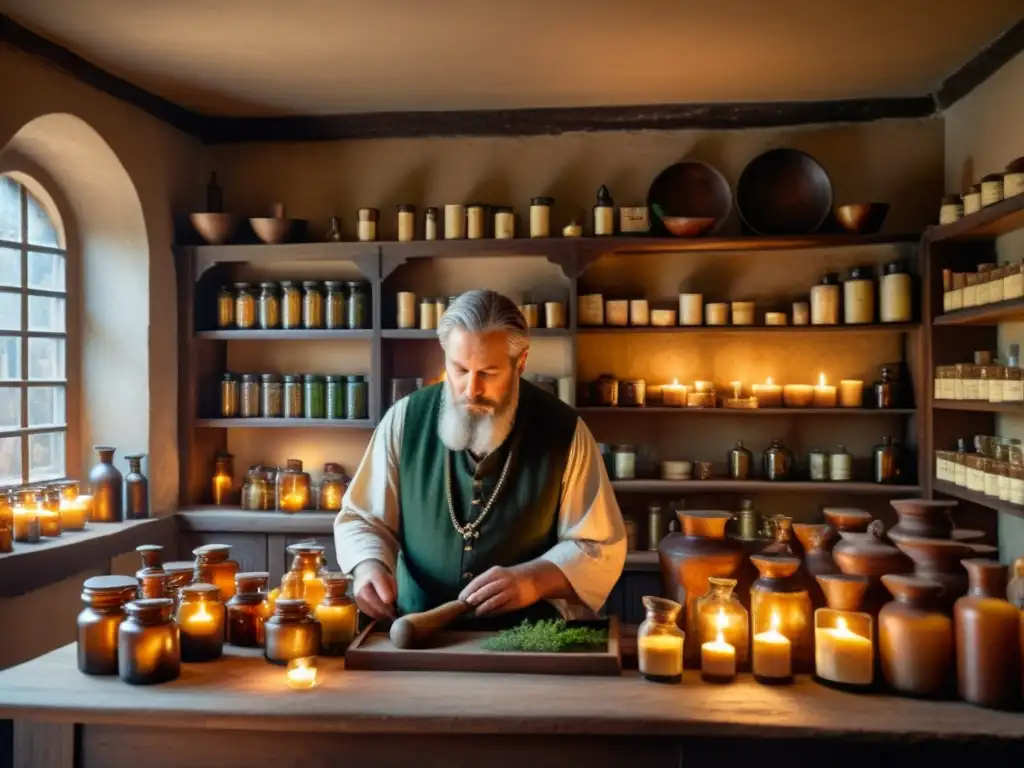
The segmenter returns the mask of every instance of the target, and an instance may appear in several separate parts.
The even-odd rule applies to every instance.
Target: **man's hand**
[[[374,619],[395,618],[394,604],[397,596],[397,584],[389,569],[381,562],[371,558],[360,563],[353,569],[355,598],[360,611]]]
[[[561,569],[547,560],[539,559],[511,567],[492,567],[472,580],[461,592],[459,598],[475,607],[477,616],[504,614],[527,607],[542,599],[574,597],[575,593]]]

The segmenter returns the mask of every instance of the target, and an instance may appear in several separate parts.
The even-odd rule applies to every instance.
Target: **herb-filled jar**
[[[218,588],[221,600],[226,600],[233,596],[235,588],[234,579],[239,570],[239,564],[230,558],[231,546],[226,544],[206,544],[194,549],[195,564],[192,581],[196,584],[211,584]]]
[[[399,242],[412,242],[415,238],[415,230],[416,206],[408,204],[401,204],[397,206],[397,238]]]
[[[326,414],[325,401],[325,380],[323,376],[312,374],[305,374],[303,378],[303,385],[304,419],[324,419]]]
[[[168,598],[135,600],[126,604],[124,609],[127,616],[118,629],[118,674],[123,682],[135,685],[149,685],[167,682],[179,678],[181,666],[180,631],[173,619],[174,601]]]
[[[231,290],[226,286],[220,286],[217,296],[217,329],[226,329],[234,327],[235,323],[235,297]]]
[[[548,197],[536,197],[531,200],[530,209],[530,238],[545,238],[550,236],[550,216],[551,208],[554,203],[554,198]]]
[[[123,605],[135,599],[138,586],[136,579],[120,576],[95,576],[84,581],[81,599],[86,606],[77,617],[77,652],[78,670],[85,674],[98,675],[112,675],[118,672],[118,630],[124,618]]]
[[[494,235],[495,239],[513,239],[515,236],[515,219],[513,209],[508,206],[497,206],[494,210]]]
[[[468,205],[466,209],[467,235],[469,239],[483,239],[486,235],[486,206],[476,203]]]
[[[283,417],[287,419],[297,419],[303,417],[303,388],[301,376],[293,374],[285,374],[283,377],[283,405],[282,409]]]
[[[343,287],[341,281],[324,281],[325,295],[324,326],[328,329],[342,329],[346,328],[347,315]]]
[[[345,419],[345,387],[343,386],[342,377],[338,375],[327,375],[325,378],[325,417],[328,419]]]
[[[245,418],[254,418],[259,416],[260,412],[260,377],[256,374],[243,374],[241,377],[239,411],[239,416]]]
[[[844,324],[871,324],[874,320],[874,310],[875,288],[871,267],[854,267],[849,270],[847,279],[844,284]]]
[[[283,413],[283,385],[281,377],[275,374],[263,374],[261,385],[261,415],[265,418],[281,418]]]
[[[298,512],[308,509],[310,505],[311,484],[309,474],[303,471],[302,460],[288,459],[286,467],[278,471],[276,481],[276,507],[279,511],[290,512]]]
[[[302,318],[303,298],[301,286],[297,282],[289,281],[280,282],[281,290],[281,327],[288,330],[302,328]]]
[[[330,462],[324,464],[324,470],[319,487],[317,509],[324,511],[337,511],[341,509],[342,500],[347,489],[350,479],[339,464]]]
[[[369,387],[364,375],[348,375],[346,379],[345,412],[345,418],[363,420],[368,418],[368,401]]]
[[[910,322],[912,314],[912,279],[900,262],[892,262],[886,265],[884,272],[879,281],[880,305],[879,314],[881,323],[893,323]]]
[[[241,490],[241,508],[247,511],[266,511],[274,508],[274,487],[265,470],[260,467],[253,467],[247,472]]]
[[[372,208],[359,208],[357,214],[357,240],[360,242],[372,242],[377,240],[377,228],[379,217],[379,210]]]
[[[812,287],[810,292],[811,320],[811,325],[834,325],[839,323],[840,290],[837,275],[830,273],[823,276],[821,283]]]
[[[319,652],[321,630],[319,622],[311,615],[310,606],[302,599],[287,599],[281,598],[276,601],[273,615],[265,622],[265,657],[268,662],[283,665],[294,659],[317,656]]]
[[[435,207],[428,207],[425,212],[424,238],[429,241],[437,240],[437,232],[439,216],[439,210]]]
[[[261,282],[258,306],[258,319],[259,327],[265,330],[278,328],[281,320],[281,304],[277,284],[273,282]]]
[[[239,415],[240,401],[240,383],[238,377],[231,373],[226,373],[222,376],[220,388],[220,413],[222,418],[234,418]]]
[[[255,327],[257,312],[256,308],[257,300],[250,283],[241,282],[234,284],[235,292],[235,323],[237,328],[247,330]]]
[[[352,330],[370,328],[370,287],[367,282],[359,281],[350,281],[346,283],[347,295],[347,320],[346,327]]]
[[[215,660],[222,655],[225,629],[225,608],[220,599],[218,588],[210,583],[194,583],[181,589],[179,604],[175,613],[175,618],[180,630],[181,659],[185,662],[203,662]]]
[[[303,281],[303,327],[307,329],[319,329],[324,327],[324,296],[317,281]]]
[[[355,602],[348,594],[350,579],[343,573],[329,573],[324,575],[325,594],[322,601],[316,605],[314,614],[321,626],[320,653],[326,656],[343,656],[356,635],[358,620],[358,610]]]
[[[268,595],[267,588],[269,580],[269,572],[246,572],[235,575],[236,593],[226,605],[227,643],[234,646],[256,648],[264,646],[264,624],[269,616]]]

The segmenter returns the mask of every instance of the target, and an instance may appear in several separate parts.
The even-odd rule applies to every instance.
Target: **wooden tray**
[[[441,632],[429,648],[404,650],[394,648],[387,631],[375,631],[375,624],[370,624],[356,638],[345,654],[346,670],[488,672],[503,673],[616,676],[622,673],[618,618],[614,616],[605,621],[584,623],[607,627],[609,640],[605,651],[548,653],[486,651],[481,648],[481,642],[497,633],[457,631]]]

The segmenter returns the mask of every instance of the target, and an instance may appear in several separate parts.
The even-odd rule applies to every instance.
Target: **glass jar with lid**
[[[284,281],[280,283],[281,289],[281,327],[288,330],[301,328],[303,320],[303,298],[302,289],[298,282],[291,281]]]
[[[260,414],[260,376],[257,374],[243,374],[241,378],[239,408],[239,416],[243,418],[257,418]]]
[[[696,601],[696,625],[698,632],[698,645],[714,641],[721,635],[723,641],[733,646],[735,651],[737,664],[742,666],[748,662],[749,644],[749,615],[734,591],[738,580],[730,578],[710,577],[708,591]]]
[[[825,274],[820,283],[812,287],[810,293],[811,325],[835,325],[839,323],[840,289],[837,275],[833,273]]]
[[[875,407],[879,409],[891,409],[897,407],[898,403],[897,392],[897,384],[894,378],[892,369],[885,365],[881,370],[881,375],[879,380],[875,382],[873,389],[875,398]]]
[[[126,618],[121,624],[118,631],[118,670],[121,681],[135,685],[149,685],[167,682],[175,679],[181,674],[180,632],[173,619],[174,601],[169,598],[134,600],[125,605]]]
[[[238,377],[234,374],[229,372],[223,374],[221,381],[220,392],[220,414],[222,418],[233,418],[238,417],[240,406],[240,382]]]
[[[318,281],[303,281],[303,327],[307,329],[319,329],[324,327],[324,296]]]
[[[681,603],[655,596],[643,596],[642,601],[646,611],[646,616],[637,633],[637,655],[639,672],[649,681],[661,683],[680,683],[682,678],[684,641],[685,633],[679,627],[677,621],[682,608]]]
[[[312,374],[304,374],[303,379],[303,401],[304,405],[303,414],[305,419],[322,419],[326,416],[325,401],[325,380],[323,376]]]
[[[267,588],[269,580],[269,572],[246,572],[235,575],[236,593],[229,601],[226,606],[227,640],[228,644],[239,647],[248,647],[252,648],[263,647],[264,641],[264,624],[270,614]]]
[[[875,289],[873,273],[870,267],[852,267],[844,284],[844,324],[869,324],[874,321],[875,313],[874,303],[875,297]]]
[[[363,420],[368,418],[368,401],[369,387],[364,375],[350,375],[346,377],[345,418]]]
[[[274,508],[274,487],[269,479],[265,470],[260,466],[255,466],[248,470],[244,479],[241,494],[241,509],[249,511],[264,511]]]
[[[266,418],[281,418],[283,413],[283,385],[282,378],[276,374],[267,373],[261,375],[261,417]]]
[[[370,327],[370,284],[364,281],[350,281],[346,283],[347,295],[347,321],[346,325],[348,329],[365,329]]]
[[[327,375],[325,378],[325,415],[327,419],[344,419],[346,407],[346,386],[347,382],[343,382],[344,377],[337,375]]]
[[[614,447],[613,452],[613,465],[614,471],[613,476],[615,480],[631,480],[636,478],[636,451],[635,446],[623,444]]]
[[[308,509],[310,505],[310,475],[303,471],[302,460],[288,459],[286,467],[278,471],[276,482],[276,510],[288,512],[296,512]]]
[[[320,624],[311,614],[310,606],[302,599],[289,599],[281,598],[276,601],[273,614],[265,623],[265,658],[271,663],[285,665],[294,659],[317,656],[320,648]]]
[[[345,329],[347,324],[347,315],[345,303],[345,295],[341,281],[324,281],[325,295],[324,302],[325,306],[324,315],[324,324],[327,329]]]
[[[183,662],[203,662],[215,660],[222,655],[225,629],[225,608],[221,601],[218,588],[211,583],[194,583],[180,590],[179,604],[175,612],[175,620],[180,630],[180,642],[181,658]],[[232,595],[234,591],[234,578],[232,578]]]
[[[283,377],[283,404],[282,409],[283,417],[287,419],[295,419],[302,418],[304,414],[303,403],[303,382],[301,376],[293,374],[285,374]]]
[[[81,599],[85,606],[77,617],[77,660],[79,672],[92,675],[115,675],[118,670],[118,630],[124,618],[123,605],[135,599],[138,587],[137,581],[131,577],[117,576],[95,576],[84,581]]]
[[[194,561],[172,561],[164,564],[164,569],[167,575],[165,583],[165,596],[173,600],[176,607],[181,589],[191,583],[194,575]]]
[[[343,656],[356,635],[358,622],[358,610],[355,602],[348,594],[350,583],[349,577],[341,573],[326,573],[323,577],[325,592],[322,601],[316,605],[314,614],[321,626],[320,654],[327,656]]]
[[[245,330],[254,328],[256,325],[257,313],[256,309],[257,303],[256,295],[251,285],[245,282],[234,283],[235,295],[235,323],[237,328]]]
[[[193,580],[193,584],[210,584],[218,588],[220,601],[226,600],[233,596],[235,588],[234,579],[239,570],[239,564],[235,561],[230,559],[231,546],[226,544],[206,544],[194,549],[195,565]]]
[[[217,329],[226,329],[233,328],[235,324],[235,297],[232,291],[226,286],[220,286],[217,296]]]
[[[342,500],[347,489],[350,479],[339,464],[331,462],[324,465],[324,471],[319,488],[318,501],[318,509],[325,511],[337,511],[341,509]]]
[[[305,600],[311,610],[322,601],[325,591],[322,575],[325,567],[324,546],[315,542],[311,541],[291,545],[287,547],[287,552],[293,556],[289,572],[297,576],[300,580],[299,584],[300,588],[297,596]]]
[[[278,285],[273,282],[261,282],[258,304],[258,317],[259,327],[265,330],[279,328],[281,320],[281,301],[278,291]]]

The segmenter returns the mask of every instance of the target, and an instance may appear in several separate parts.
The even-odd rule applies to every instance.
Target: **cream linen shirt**
[[[551,600],[565,618],[592,618],[603,605],[622,572],[627,548],[623,519],[594,438],[584,423],[579,420],[562,479],[562,490],[557,525],[558,542],[541,556],[562,569],[580,601]],[[399,546],[398,532],[401,524],[399,493],[399,462],[408,400],[398,401],[385,415],[374,433],[358,469],[343,499],[342,508],[333,524],[339,565],[344,572],[349,572],[366,559],[378,559],[394,572]]]

